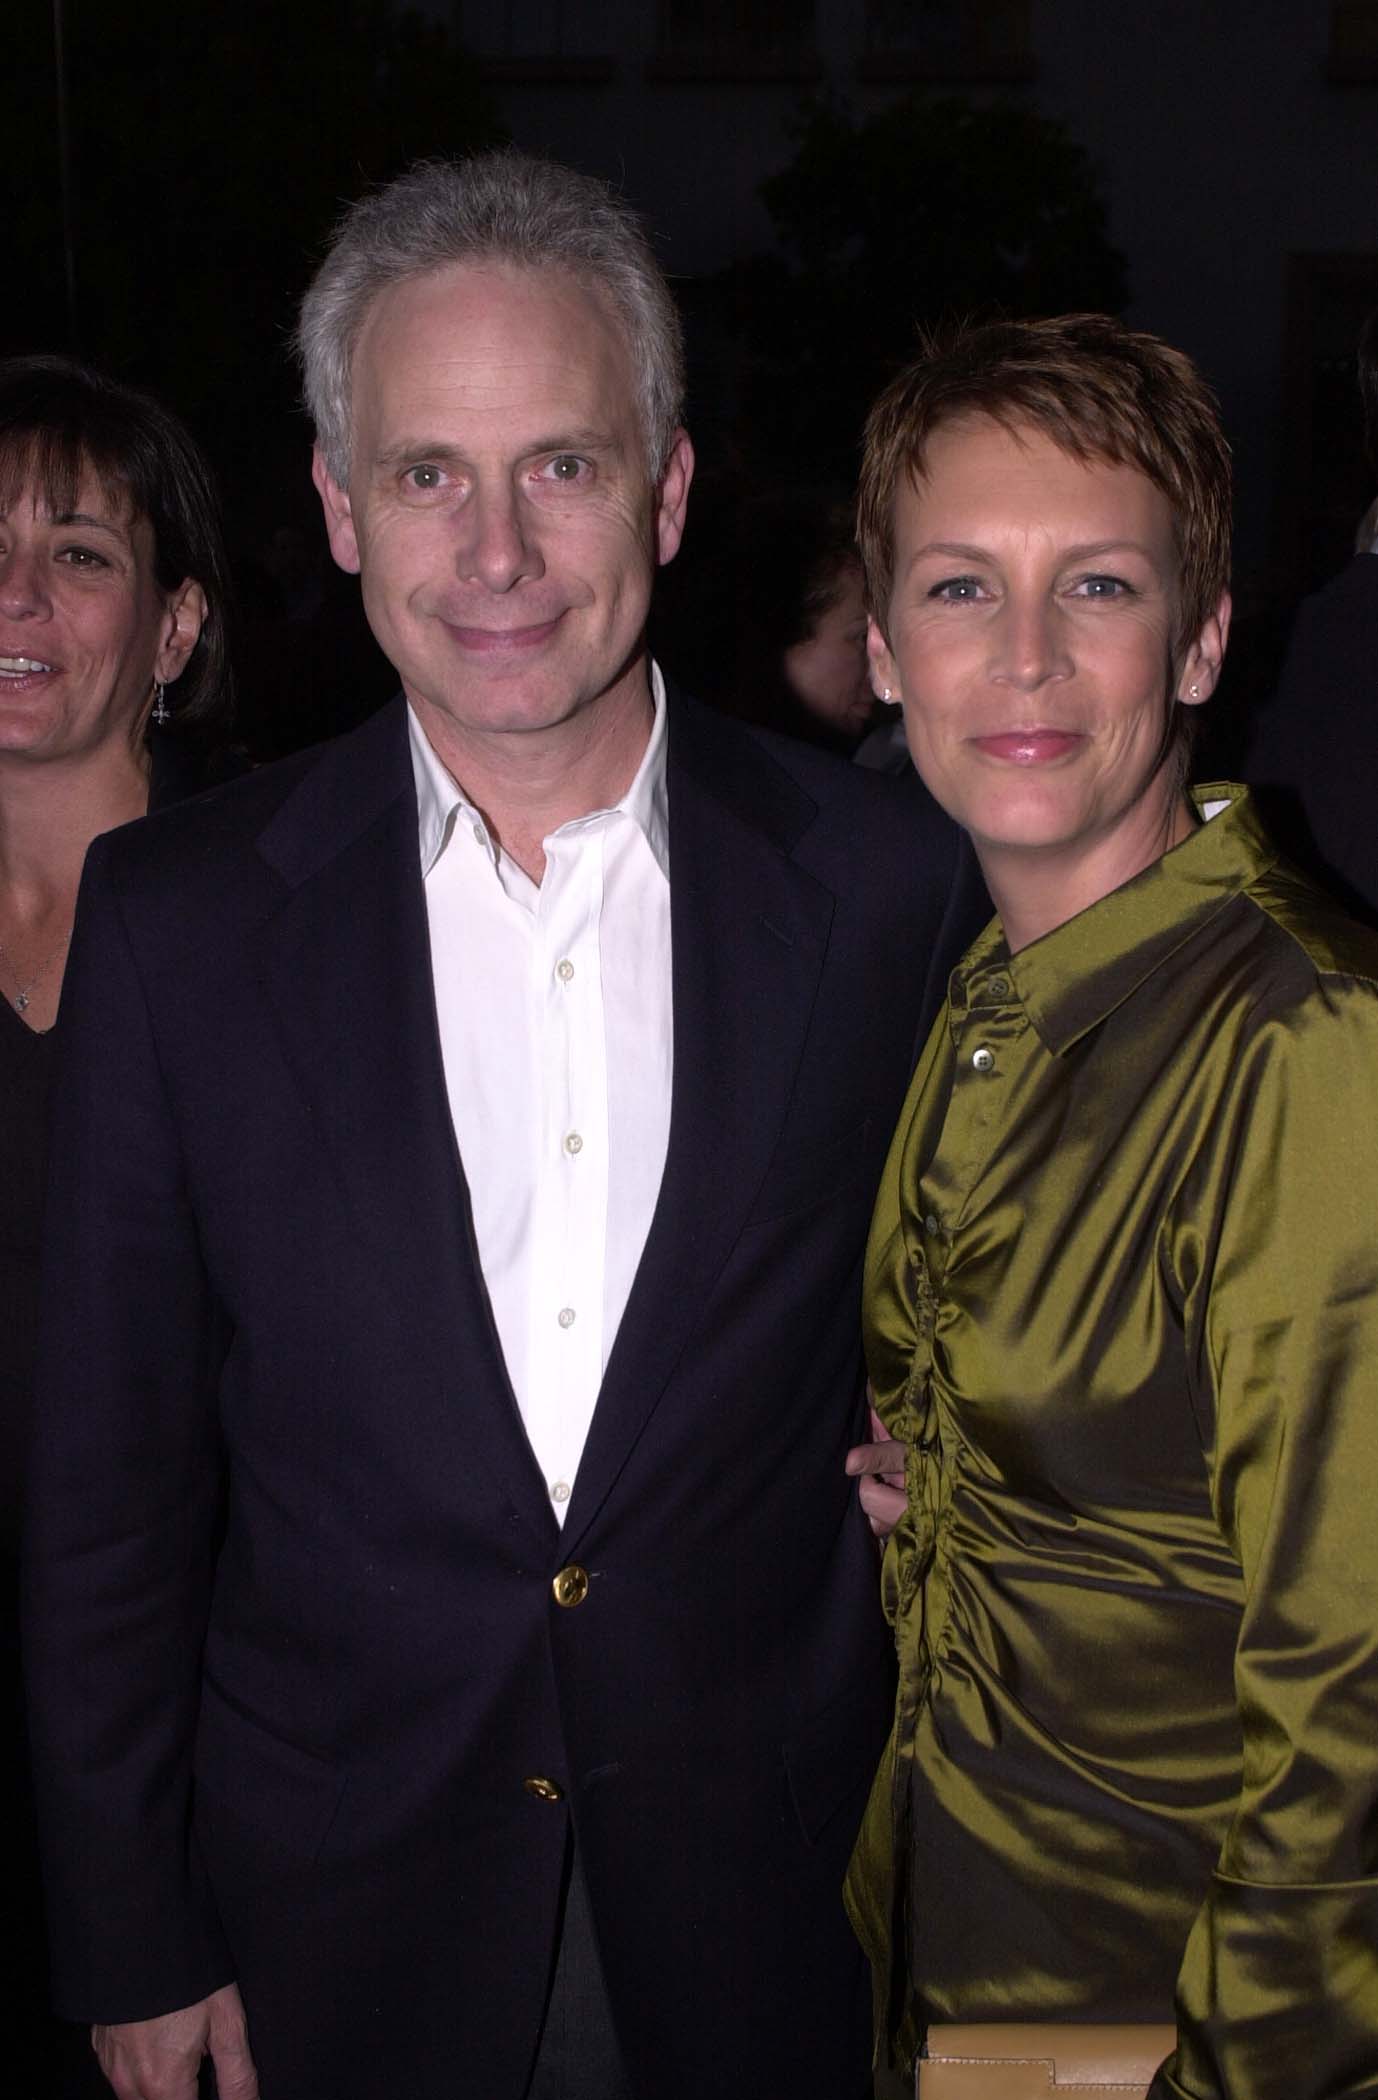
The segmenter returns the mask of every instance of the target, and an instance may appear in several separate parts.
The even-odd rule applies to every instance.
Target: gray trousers
[[[600,1963],[584,1877],[571,1836],[567,1860],[561,1923],[549,1998],[526,2100],[632,2100],[620,2057]]]

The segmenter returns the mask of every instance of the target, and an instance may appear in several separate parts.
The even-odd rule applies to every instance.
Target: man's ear
[[[312,478],[322,503],[329,542],[333,558],[342,569],[350,573],[359,573],[361,565],[349,493],[334,480],[319,447],[313,450]]]
[[[655,521],[657,562],[662,566],[672,560],[681,543],[687,506],[688,491],[692,480],[695,461],[691,441],[683,428],[677,431],[657,488]]]
[[[871,685],[878,699],[897,703],[901,698],[899,675],[891,650],[874,617],[868,620],[866,647]]]
[[[1176,698],[1184,705],[1200,705],[1210,698],[1218,682],[1229,634],[1232,606],[1230,594],[1226,591],[1196,639],[1187,650],[1177,677]]]

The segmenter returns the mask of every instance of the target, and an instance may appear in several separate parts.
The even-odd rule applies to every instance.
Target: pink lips
[[[977,748],[991,757],[1018,765],[1031,766],[1052,761],[1068,754],[1084,740],[1078,733],[1036,727],[1026,730],[1013,731],[971,739]]]
[[[45,688],[57,673],[58,667],[49,663],[44,669],[20,672],[0,671],[0,695],[21,695]]]
[[[516,653],[541,646],[555,631],[561,615],[557,615],[548,621],[509,629],[467,626],[452,622],[445,623],[448,632],[459,647],[472,654],[485,655]]]

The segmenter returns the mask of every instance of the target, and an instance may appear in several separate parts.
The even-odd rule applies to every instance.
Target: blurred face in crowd
[[[987,870],[1023,860],[1095,866],[1097,894],[1107,892],[1156,857],[1191,825],[1173,766],[1164,764],[1174,700],[1192,704],[1210,696],[1223,652],[1228,599],[1187,648],[1176,647],[1179,567],[1171,508],[1165,495],[1135,467],[1074,457],[1033,427],[1011,430],[983,416],[941,426],[928,441],[923,478],[904,477],[895,499],[895,567],[885,635],[873,624],[868,642],[876,683],[902,699],[911,756],[933,794],[972,835]]]
[[[658,485],[649,478],[626,335],[602,296],[562,272],[461,265],[394,285],[377,297],[365,320],[353,364],[353,455],[349,488],[339,489],[318,459],[316,472],[336,561],[361,575],[367,616],[424,724],[462,740],[551,730],[606,702],[646,694],[643,643],[653,573],[678,547],[693,456],[682,432]]]
[[[864,603],[862,573],[859,561],[846,560],[839,569],[833,594],[805,637],[785,650],[782,666],[789,687],[807,711],[843,737],[861,737],[875,709],[866,655],[867,620]]]
[[[83,756],[111,739],[137,747],[152,700],[154,682],[175,680],[193,649],[206,611],[201,586],[189,580],[169,594],[158,584],[152,525],[87,469],[70,510],[53,508],[46,493],[30,483],[14,490],[0,520],[0,751],[40,760]]]

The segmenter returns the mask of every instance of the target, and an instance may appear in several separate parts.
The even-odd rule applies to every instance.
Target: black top
[[[57,1031],[38,1033],[26,1025],[7,998],[0,1002],[0,1266],[0,1454],[0,1537],[7,1552],[15,1551],[30,1407],[29,1396],[36,1327],[38,1258],[45,1170],[48,1095]]]
[[[38,1254],[47,1163],[48,1090],[55,1059],[60,1023],[41,1033],[26,1025],[7,998],[0,998],[0,1552],[12,1557],[16,1551],[31,1410],[31,1389],[38,1311]],[[179,738],[154,731],[150,738],[150,811],[170,806],[226,774],[224,762],[208,765]]]

